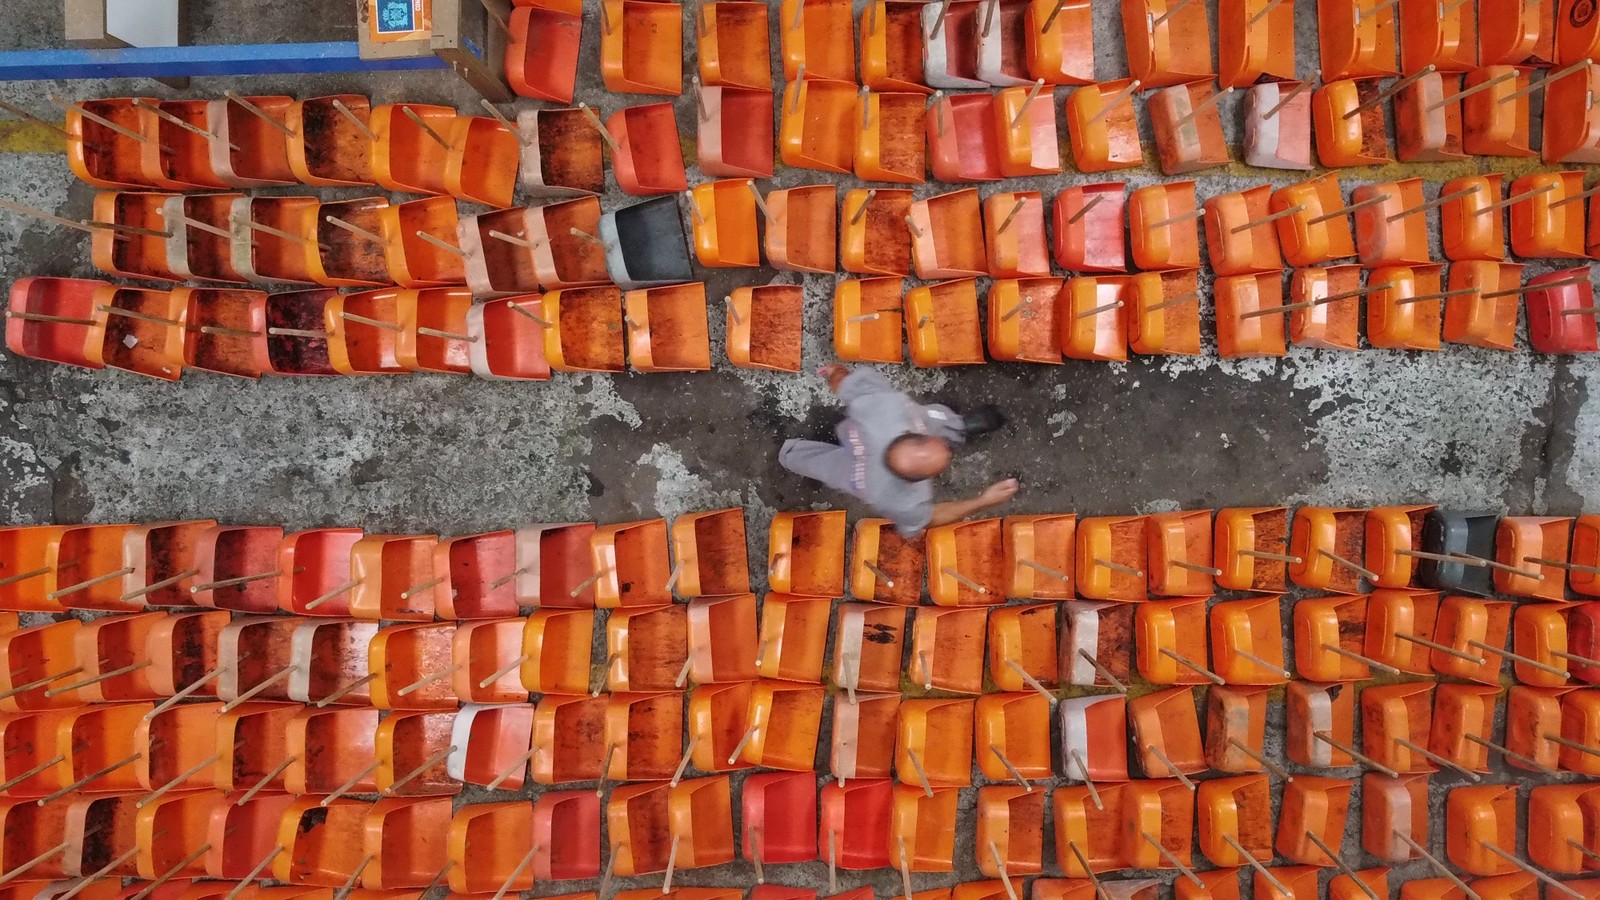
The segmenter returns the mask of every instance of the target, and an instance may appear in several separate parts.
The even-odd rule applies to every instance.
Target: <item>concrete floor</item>
[[[815,508],[844,501],[778,469],[773,458],[782,438],[830,431],[835,412],[817,379],[733,369],[714,336],[715,372],[685,375],[557,376],[548,383],[498,383],[448,376],[243,381],[196,372],[170,385],[115,371],[88,372],[0,354],[0,519],[7,523],[150,520],[204,517],[302,527],[339,523],[381,531],[461,534],[536,521],[629,519],[731,505],[747,508],[753,552],[763,553],[766,525],[775,510]],[[1284,360],[1218,360],[1208,330],[1208,357],[1139,357],[1126,364],[1074,362],[1058,367],[995,364],[956,370],[885,369],[890,378],[918,395],[962,405],[998,402],[1013,419],[1009,429],[965,453],[939,487],[943,496],[969,495],[1000,476],[1019,475],[1025,486],[1009,512],[1117,513],[1234,505],[1432,502],[1529,514],[1570,514],[1600,507],[1600,402],[1590,402],[1598,361],[1450,347],[1440,353],[1292,351]],[[349,39],[355,0],[209,0],[194,5],[192,42]],[[57,142],[38,129],[0,122],[0,195],[75,217],[87,214],[93,190],[73,179]],[[476,97],[448,73],[196,80],[185,96],[217,96],[225,89],[310,96],[337,91],[365,92],[380,101],[442,102],[475,111]],[[0,217],[0,285],[28,275],[93,276],[84,239],[45,224]],[[776,279],[803,283],[807,293],[805,369],[830,361],[832,277],[726,269],[707,275],[709,296]],[[0,84],[0,97],[47,115],[46,90],[75,97],[178,94],[152,82]],[[10,5],[0,48],[60,46],[59,3],[25,0]],[[1480,159],[1458,164],[1341,171],[1344,186],[1416,175],[1437,183],[1465,173],[1538,169],[1535,161]],[[580,66],[580,97],[606,111],[658,99],[607,95],[597,81],[597,14],[590,8]],[[1115,3],[1097,10],[1096,43],[1102,80],[1126,76]],[[1235,166],[1198,176],[1200,196],[1304,177]],[[1302,1],[1298,15],[1300,73],[1316,72],[1315,7]],[[680,884],[741,883],[752,875],[740,867],[684,873]],[[1069,174],[1021,181],[1047,193],[1100,178]],[[840,884],[898,891],[897,875],[845,875]],[[768,876],[783,883],[818,883],[823,867],[807,866]],[[823,173],[787,170],[769,188],[825,181]],[[692,134],[693,98],[675,100],[685,137]],[[1237,151],[1236,107],[1229,98],[1223,112]],[[1143,168],[1125,174],[1132,187],[1161,177]],[[952,876],[917,876],[918,887],[950,884]],[[628,201],[614,189],[602,200],[608,210]],[[956,875],[976,879],[968,853]],[[947,189],[924,184],[919,197]]]

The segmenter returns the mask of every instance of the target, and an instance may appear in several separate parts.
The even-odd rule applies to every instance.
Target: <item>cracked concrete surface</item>
[[[558,376],[548,383],[506,383],[437,375],[244,381],[196,372],[170,385],[111,370],[93,373],[0,354],[0,516],[7,524],[209,518],[300,527],[348,523],[376,531],[461,534],[535,521],[616,520],[739,504],[747,508],[752,550],[759,559],[772,512],[844,502],[778,469],[773,456],[782,438],[830,433],[835,413],[816,378],[732,369],[713,327],[714,372],[682,375]],[[1600,401],[1590,402],[1600,365],[1594,357],[1560,358],[1449,346],[1441,353],[1293,351],[1278,360],[1138,357],[1125,364],[1001,365],[945,370],[888,367],[889,378],[922,396],[961,405],[998,402],[1013,424],[963,455],[939,488],[946,496],[969,495],[1003,474],[1019,475],[1025,487],[1010,512],[1076,511],[1083,514],[1280,503],[1366,504],[1421,502],[1540,515],[1600,511]],[[194,42],[352,38],[353,0],[210,0],[195,4]],[[442,102],[475,112],[475,97],[448,73],[196,79],[186,96],[219,96],[224,89],[308,96],[348,89],[388,101]],[[12,151],[0,155],[0,194],[20,202],[84,216],[94,191],[72,179],[58,145],[32,129],[5,124],[0,137]],[[0,285],[28,275],[94,276],[81,237],[7,214],[0,217]],[[762,270],[708,270],[708,297],[719,298],[735,285],[797,280],[806,287],[805,370],[829,360],[831,277]],[[46,114],[46,89],[77,97],[177,93],[151,82],[0,83],[0,97]],[[1533,170],[1531,161],[1479,159],[1448,165],[1342,170],[1343,186],[1416,175],[1437,182],[1468,173]],[[25,0],[0,35],[0,48],[60,45],[59,3]],[[580,95],[605,111],[662,99],[604,94],[597,76],[597,14],[590,9],[580,63]],[[1267,181],[1284,184],[1304,176],[1234,166],[1197,176],[1201,198]],[[1115,3],[1097,8],[1096,45],[1102,79],[1125,75]],[[1300,74],[1316,71],[1315,5],[1303,1],[1297,14]],[[748,883],[753,872],[742,864],[679,874],[680,884]],[[842,875],[841,884],[897,892],[899,876],[892,872]],[[1046,192],[1108,178],[1072,173],[1018,181]],[[770,868],[783,883],[823,884],[825,866]],[[977,877],[966,846],[956,876],[917,875],[919,889]],[[769,188],[827,181],[822,173],[781,169]],[[1236,98],[1226,99],[1223,116],[1237,153]],[[693,98],[674,100],[684,135],[692,125]],[[1143,168],[1116,176],[1136,187],[1161,178]],[[608,210],[629,201],[614,189],[602,200]],[[970,791],[961,815],[968,837],[973,814]],[[628,887],[659,883],[651,877],[618,881]],[[951,189],[927,183],[918,197]]]

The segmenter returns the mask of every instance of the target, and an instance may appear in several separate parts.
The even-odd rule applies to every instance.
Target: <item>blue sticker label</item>
[[[412,0],[374,0],[377,28],[380,34],[406,33],[416,30],[415,15]]]

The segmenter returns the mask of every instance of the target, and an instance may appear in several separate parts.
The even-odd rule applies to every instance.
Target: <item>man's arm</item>
[[[1008,479],[993,484],[976,497],[964,500],[940,502],[934,504],[928,527],[950,524],[976,514],[1006,504],[1017,493],[1019,485],[1016,479]]]

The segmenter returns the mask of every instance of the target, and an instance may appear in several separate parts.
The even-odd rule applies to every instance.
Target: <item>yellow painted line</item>
[[[0,121],[0,153],[37,154],[64,154],[66,150],[66,139],[60,133],[33,123],[14,121]]]

